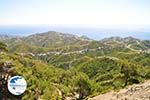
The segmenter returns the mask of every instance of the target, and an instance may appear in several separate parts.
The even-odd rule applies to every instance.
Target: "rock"
[[[116,92],[112,91],[98,96],[88,99],[91,100],[150,100],[150,80],[147,81],[141,84],[136,85],[132,85],[127,88],[123,89],[122,89],[118,92]]]

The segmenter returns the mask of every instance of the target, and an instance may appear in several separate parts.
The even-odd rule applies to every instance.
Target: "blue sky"
[[[0,0],[0,25],[4,25],[25,24],[47,24],[51,25],[58,24],[70,24],[91,25],[139,25],[143,25],[150,24],[150,0]]]

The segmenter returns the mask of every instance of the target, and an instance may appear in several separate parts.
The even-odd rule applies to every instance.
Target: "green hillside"
[[[3,38],[0,43],[0,66],[5,65],[11,68],[12,75],[19,75],[23,76],[26,80],[28,85],[25,93],[19,97],[15,97],[18,99],[25,100],[36,100],[40,99],[45,100],[66,100],[66,98],[78,99],[79,100],[84,99],[103,93],[113,90],[117,90],[125,87],[132,84],[137,84],[149,79],[150,79],[150,49],[149,40],[144,40],[144,41],[130,37],[125,38],[115,37],[108,38],[98,41],[92,40],[84,37],[80,37],[68,34],[55,32],[47,32],[47,33],[31,35],[32,36],[23,37]]]

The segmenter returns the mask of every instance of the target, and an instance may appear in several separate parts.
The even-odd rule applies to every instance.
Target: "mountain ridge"
[[[81,49],[79,48],[86,49],[93,49],[101,47],[112,48],[124,48],[122,47],[129,49],[133,51],[141,52],[143,51],[147,51],[149,52],[150,47],[149,42],[150,44],[149,40],[142,40],[131,37],[124,37],[126,38],[119,37],[115,37],[105,38],[101,40],[98,41],[90,39],[89,38],[85,36],[81,36],[81,37],[67,33],[62,33],[53,31],[49,31],[45,33],[39,33],[31,35],[24,37],[11,37],[7,38],[6,36],[0,36],[1,41],[3,41],[11,48],[13,48],[15,46],[21,49],[17,51],[22,51],[22,44],[29,45],[24,48],[31,47],[26,50],[30,49],[31,52],[32,48],[35,52],[36,51],[35,48],[43,48],[43,51],[47,50],[54,48],[56,49],[59,48],[66,48],[67,50],[67,45],[69,50],[69,47],[79,50]],[[9,50],[12,51],[14,50]],[[42,51],[41,49],[40,51]],[[45,50],[44,49],[45,47]]]

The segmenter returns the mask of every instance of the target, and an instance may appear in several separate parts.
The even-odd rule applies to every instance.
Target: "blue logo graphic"
[[[24,93],[26,89],[27,85],[26,81],[25,80],[22,76],[14,76],[10,78],[8,82],[8,89],[12,94],[16,95],[20,95]]]

